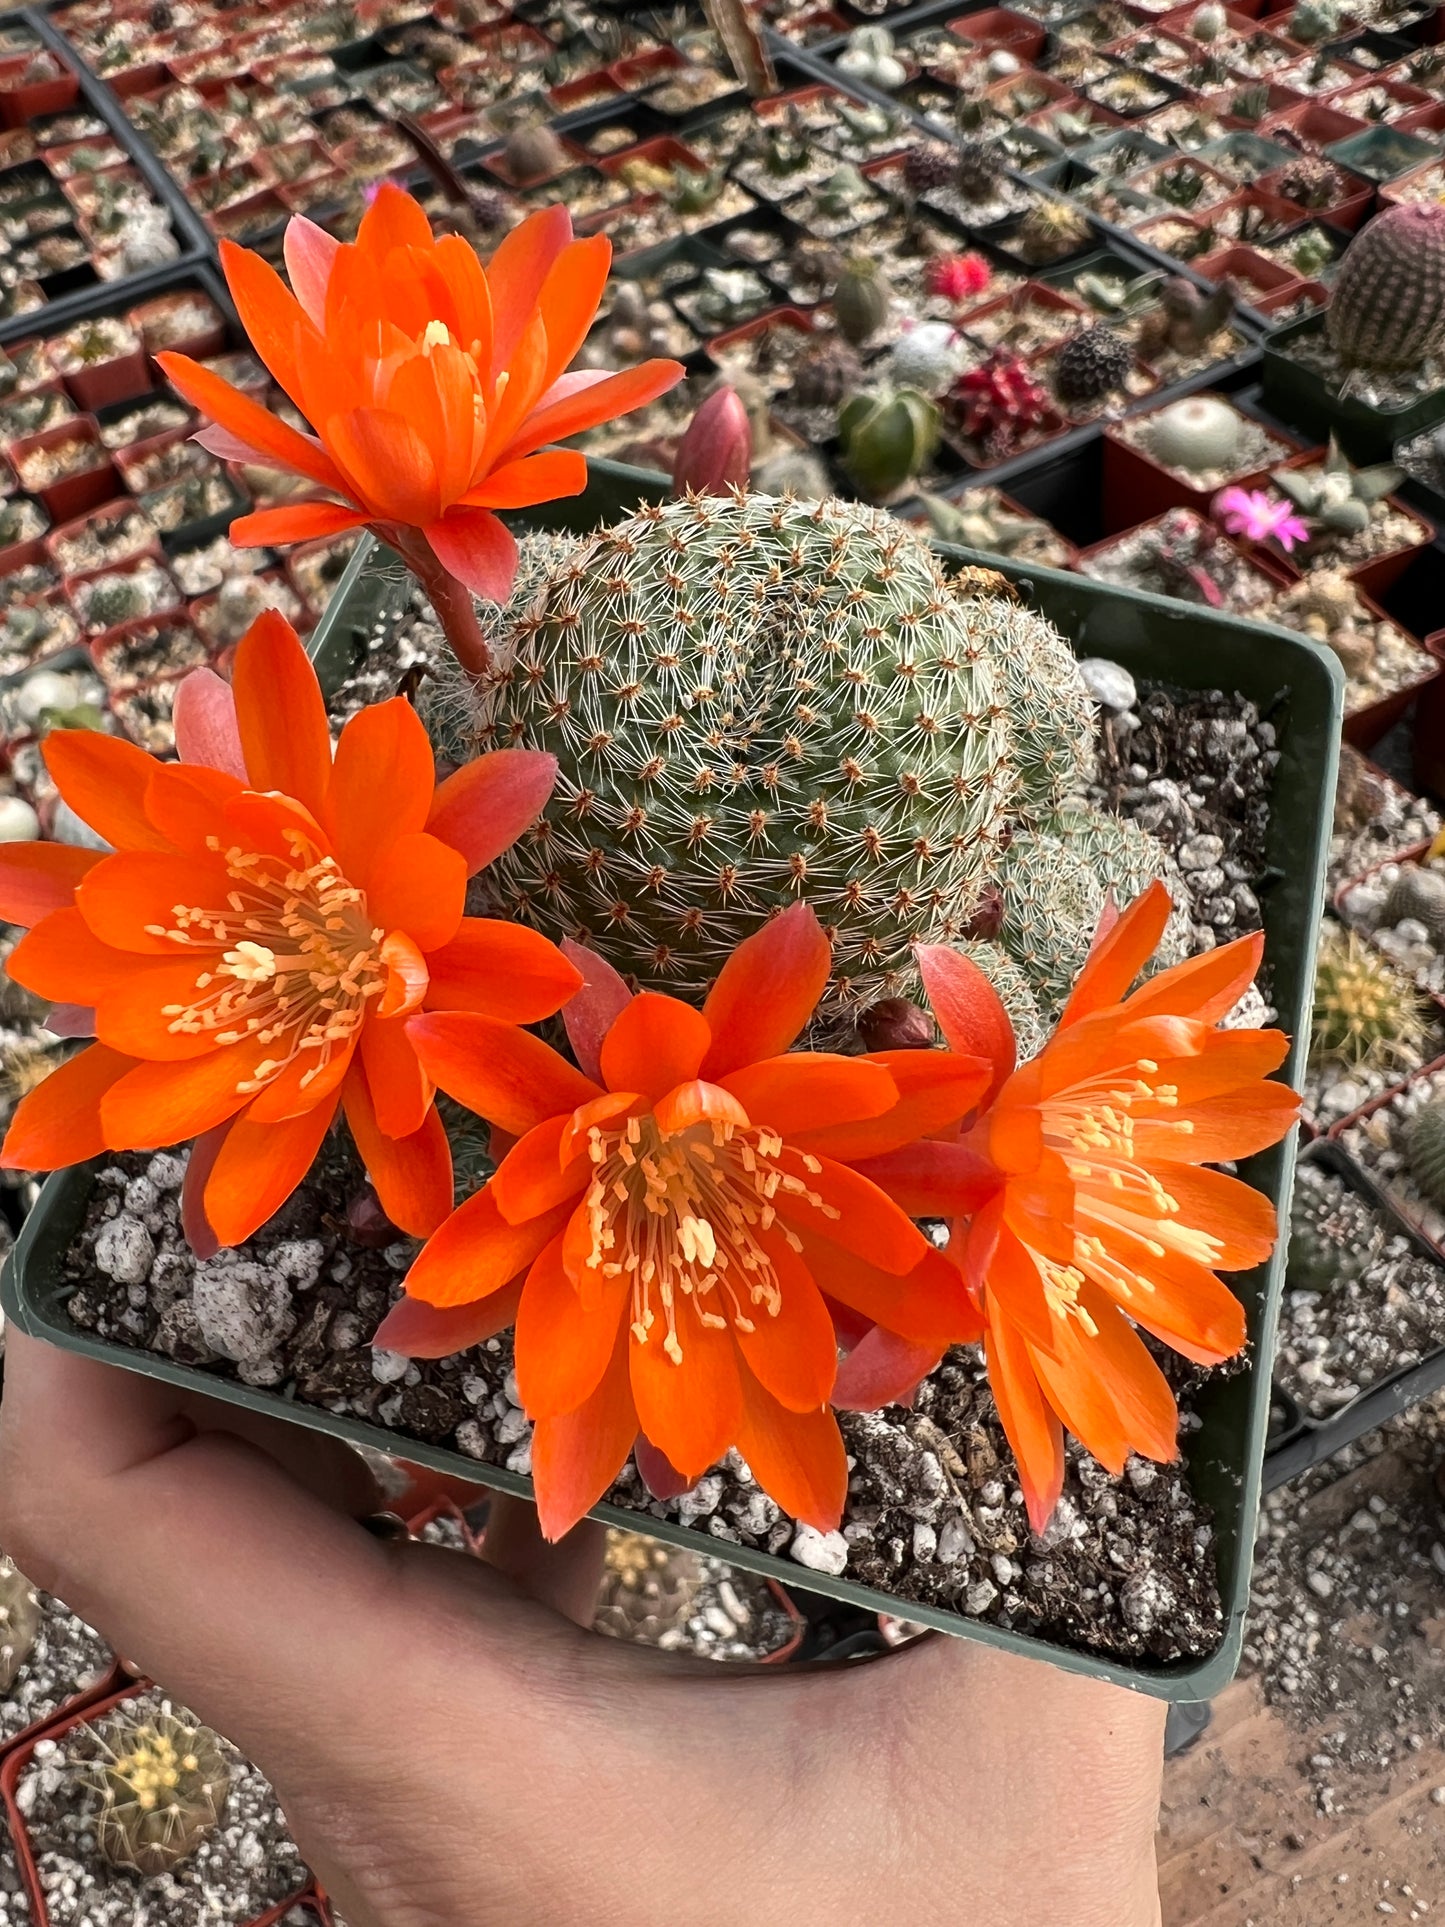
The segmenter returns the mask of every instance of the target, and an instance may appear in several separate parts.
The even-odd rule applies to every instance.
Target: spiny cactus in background
[[[1104,323],[1098,323],[1071,336],[1064,341],[1053,360],[1054,391],[1064,405],[1085,405],[1102,400],[1123,386],[1133,366],[1133,353],[1129,344]]]
[[[955,178],[956,156],[951,148],[940,142],[919,142],[907,149],[903,157],[901,171],[905,190],[910,197],[916,198],[931,191],[945,187]]]
[[[1400,867],[1382,909],[1382,928],[1393,928],[1407,920],[1416,921],[1424,927],[1431,942],[1438,949],[1445,949],[1445,873],[1417,864],[1405,864]]]
[[[92,624],[108,628],[146,615],[150,608],[149,600],[141,582],[134,575],[118,575],[97,582],[85,600],[86,615]]]
[[[1328,338],[1344,368],[1383,372],[1416,369],[1445,346],[1445,205],[1415,202],[1384,209],[1360,230],[1343,255],[1324,319]]]
[[[940,429],[939,410],[928,396],[911,388],[884,395],[863,393],[853,395],[838,413],[837,430],[844,468],[862,492],[877,501],[895,496],[928,465],[937,447]]]
[[[40,1610],[35,1589],[9,1558],[0,1553],[0,1695],[7,1692],[33,1649],[40,1625]]]
[[[640,1535],[611,1528],[607,1535],[603,1573],[592,1630],[627,1640],[655,1645],[672,1630],[683,1626],[693,1609],[703,1584],[704,1570],[695,1554],[650,1540]]]
[[[889,353],[887,365],[888,380],[897,388],[913,388],[931,397],[941,396],[959,374],[966,350],[962,338],[948,321],[924,321],[905,326]]]
[[[99,1757],[84,1769],[85,1779],[98,1799],[97,1840],[103,1857],[113,1865],[147,1875],[163,1873],[183,1862],[218,1824],[229,1793],[230,1771],[216,1734],[167,1710],[139,1721],[122,1708],[91,1729]]]
[[[856,389],[862,378],[862,364],[854,348],[846,341],[833,336],[809,348],[796,364],[791,399],[801,407],[837,407]]]
[[[1188,355],[1199,352],[1230,322],[1235,306],[1234,290],[1225,281],[1206,297],[1194,284],[1181,276],[1170,276],[1159,289],[1157,306],[1145,316],[1138,337],[1138,352],[1145,361],[1165,351]]]
[[[837,279],[832,296],[832,308],[839,329],[848,342],[860,347],[883,326],[889,307],[888,287],[876,262],[864,255],[849,262]]]
[[[1023,605],[953,593],[925,542],[887,515],[848,502],[800,503],[754,495],[652,505],[572,546],[545,576],[524,561],[518,592],[492,629],[499,667],[490,686],[439,692],[445,704],[475,703],[470,749],[514,745],[552,751],[561,764],[557,788],[540,823],[488,871],[498,908],[553,935],[597,940],[613,964],[642,983],[696,998],[735,945],[780,906],[809,900],[834,936],[834,1005],[859,1007],[916,990],[911,944],[963,938],[994,879],[1007,828],[1058,807],[1092,740],[1081,683],[1050,626]],[[1015,693],[1030,661],[1040,665],[1023,700]]]
[[[958,310],[982,301],[992,280],[992,271],[984,257],[974,250],[960,254],[939,255],[930,261],[925,272],[925,284],[929,295],[948,301]]]
[[[1353,932],[1332,924],[1324,929],[1317,959],[1310,1055],[1314,1060],[1337,1062],[1351,1069],[1387,1070],[1417,1064],[1424,1039],[1424,1001],[1414,986]]]
[[[543,122],[519,124],[507,137],[503,151],[504,162],[513,181],[521,187],[544,180],[560,172],[567,165],[567,153],[556,133]]]
[[[1004,162],[1002,151],[995,141],[981,138],[973,138],[960,141],[954,156],[954,184],[962,200],[973,202],[986,202],[998,191]]]
[[[1285,30],[1288,37],[1305,46],[1315,46],[1332,39],[1341,33],[1344,23],[1344,10],[1341,0],[1300,0],[1288,17]]]
[[[1087,216],[1070,201],[1060,198],[1046,198],[1035,203],[1022,217],[1015,237],[1019,252],[1029,265],[1045,265],[1061,259],[1083,247],[1091,240],[1093,231]]]
[[[980,365],[962,375],[950,390],[949,403],[958,415],[963,435],[976,443],[990,459],[998,460],[1020,450],[1033,430],[1058,420],[1051,398],[1018,355],[999,347]]]
[[[1391,464],[1378,464],[1359,469],[1352,467],[1332,437],[1325,465],[1314,473],[1289,469],[1275,470],[1270,479],[1321,530],[1350,534],[1362,532],[1370,525],[1372,508],[1401,483],[1405,471]]]
[[[1445,1210],[1445,1098],[1436,1097],[1411,1115],[1405,1131],[1405,1146],[1410,1175],[1419,1190],[1437,1209]]]
[[[1301,154],[1282,167],[1275,185],[1277,193],[1312,211],[1327,208],[1344,198],[1346,191],[1345,180],[1339,169],[1319,156]]]

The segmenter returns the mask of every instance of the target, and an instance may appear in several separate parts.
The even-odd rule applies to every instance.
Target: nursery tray
[[[1335,1456],[1347,1445],[1399,1415],[1445,1385],[1445,1348],[1444,1344],[1422,1357],[1417,1364],[1391,1372],[1326,1418],[1314,1418],[1302,1412],[1293,1396],[1277,1389],[1276,1394],[1291,1415],[1290,1423],[1268,1447],[1264,1464],[1263,1487],[1268,1492]],[[1341,1178],[1375,1210],[1394,1234],[1406,1239],[1414,1253],[1439,1268],[1442,1256],[1399,1211],[1372,1177],[1334,1140],[1321,1140],[1305,1148],[1300,1157]]]
[[[1293,1043],[1283,1074],[1298,1085],[1303,1073],[1343,705],[1343,673],[1329,652],[1292,632],[1235,621],[1220,613],[941,545],[946,560],[997,570],[1061,629],[1081,655],[1108,655],[1140,677],[1185,688],[1236,688],[1275,719],[1282,741],[1269,823],[1270,886],[1263,897],[1272,997]],[[1240,1657],[1271,1394],[1269,1371],[1281,1294],[1295,1149],[1293,1135],[1240,1168],[1271,1199],[1282,1238],[1272,1260],[1234,1281],[1249,1316],[1250,1368],[1208,1382],[1196,1409],[1202,1424],[1184,1443],[1195,1491],[1214,1514],[1219,1582],[1226,1623],[1218,1648],[1206,1658],[1169,1663],[1106,1657],[809,1570],[791,1561],[636,1511],[600,1504],[593,1517],[731,1562],[789,1586],[813,1590],[866,1610],[890,1613],[1169,1700],[1209,1698],[1232,1677]],[[92,1184],[87,1166],[53,1174],[28,1218],[0,1284],[5,1312],[26,1332],[74,1351],[517,1495],[531,1497],[531,1479],[411,1437],[88,1335],[67,1318],[60,1262],[84,1216]],[[333,686],[359,658],[367,635],[389,600],[411,593],[406,576],[374,555],[367,537],[354,555],[310,646],[324,685]],[[519,526],[587,529],[634,507],[641,496],[664,499],[671,486],[657,474],[594,461],[587,494],[515,520]]]

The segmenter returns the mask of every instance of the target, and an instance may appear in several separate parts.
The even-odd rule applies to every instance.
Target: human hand
[[[1159,1799],[1163,1706],[968,1642],[934,1637],[876,1664],[819,1669],[734,1669],[634,1648],[585,1632],[601,1566],[601,1531],[585,1524],[555,1548],[542,1544],[530,1506],[498,1501],[488,1536],[490,1565],[434,1546],[376,1540],[356,1520],[379,1503],[361,1460],[337,1442],[282,1423],[261,1427],[228,1408],[10,1333],[0,1423],[0,1542],[23,1569],[256,1761],[275,1786],[301,1847],[353,1927],[730,1927],[785,1920],[793,1927],[1158,1927],[1153,1837]]]

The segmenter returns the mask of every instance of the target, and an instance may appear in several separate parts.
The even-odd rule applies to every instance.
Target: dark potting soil
[[[921,1390],[916,1408],[842,1419],[854,1467],[842,1532],[824,1535],[794,1523],[753,1483],[734,1453],[681,1499],[663,1507],[644,1491],[629,1465],[611,1496],[618,1504],[683,1520],[725,1546],[740,1543],[790,1556],[803,1566],[879,1585],[904,1600],[927,1601],[1106,1652],[1171,1659],[1210,1651],[1222,1627],[1208,1517],[1189,1489],[1185,1467],[1132,1462],[1123,1480],[1112,1479],[1072,1445],[1066,1494],[1045,1538],[1031,1541],[1009,1454],[977,1354],[959,1349]],[[311,1176],[251,1243],[198,1265],[180,1235],[178,1197],[185,1153],[128,1154],[100,1171],[84,1226],[66,1257],[72,1319],[101,1337],[158,1353],[461,1452],[523,1474],[530,1470],[530,1426],[518,1404],[509,1336],[445,1361],[415,1361],[370,1348],[369,1337],[399,1293],[415,1244],[365,1245],[349,1233],[345,1207],[366,1190],[350,1144],[334,1136]]]

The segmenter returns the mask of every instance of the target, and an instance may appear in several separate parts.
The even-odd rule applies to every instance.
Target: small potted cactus
[[[1395,444],[1445,419],[1445,206],[1414,204],[1385,209],[1359,231],[1344,254],[1324,314],[1288,323],[1265,338],[1263,376],[1265,403],[1284,420],[1323,439],[1333,435],[1352,461],[1389,461]]]
[[[1225,395],[1198,393],[1105,427],[1103,516],[1107,530],[1124,529],[1155,515],[1165,506],[1189,507],[1204,515],[1215,493],[1229,486],[1251,487],[1296,452],[1295,446],[1240,409]]]
[[[106,404],[140,394],[151,386],[145,345],[134,327],[116,317],[100,317],[77,324],[49,343],[49,360],[81,408],[91,412]]]
[[[1358,468],[1351,464],[1334,441],[1327,450],[1303,453],[1272,474],[1272,483],[1294,504],[1308,531],[1308,539],[1291,557],[1300,568],[1343,567],[1360,588],[1377,599],[1400,575],[1418,549],[1433,539],[1433,527],[1394,495],[1405,474],[1402,468],[1387,463]]]

